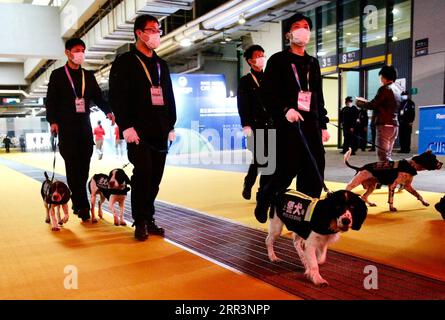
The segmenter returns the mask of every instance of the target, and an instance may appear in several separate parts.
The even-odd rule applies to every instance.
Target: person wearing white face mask
[[[265,71],[263,83],[261,87],[266,107],[273,118],[277,136],[277,169],[270,181],[257,196],[257,205],[255,209],[255,215],[258,221],[263,223],[267,221],[267,213],[275,194],[287,189],[295,177],[297,177],[297,190],[315,198],[321,197],[322,183],[319,178],[319,173],[323,180],[325,165],[325,153],[323,143],[329,141],[329,135],[327,129],[327,112],[324,105],[320,67],[317,59],[307,54],[305,49],[310,40],[310,31],[312,27],[311,19],[301,14],[296,14],[287,20],[284,28],[286,37],[290,43],[290,47],[273,55],[269,60]],[[306,149],[298,126],[303,134],[316,163],[312,162],[310,155]]]
[[[244,53],[244,57],[251,68],[249,73],[241,78],[239,83],[237,95],[238,109],[244,133],[247,138],[247,147],[252,153],[253,157],[253,161],[250,166],[247,174],[244,180],[244,184],[242,194],[243,198],[247,200],[251,199],[251,190],[256,180],[258,174],[261,169],[256,159],[255,147],[255,133],[256,129],[268,129],[272,128],[272,121],[261,100],[259,92],[263,77],[263,70],[265,65],[266,59],[264,55],[264,49],[258,45],[251,45]],[[260,180],[260,185],[259,189],[261,190],[267,182],[269,176],[265,175],[261,175]],[[265,140],[264,152],[262,154],[267,155],[267,140]],[[265,132],[265,137],[267,137],[267,132]]]
[[[154,204],[162,178],[168,149],[168,140],[171,144],[175,139],[174,126],[176,122],[176,107],[168,64],[156,54],[155,49],[159,47],[162,33],[158,20],[154,17],[149,15],[140,15],[135,19],[134,32],[136,43],[134,49],[117,57],[112,66],[110,73],[110,101],[112,109],[116,115],[116,121],[119,127],[123,132],[123,136],[127,143],[128,158],[134,167],[131,179],[132,196],[131,201],[132,212],[135,228],[135,238],[140,241],[144,241],[148,238],[148,234],[164,235],[164,229],[157,226],[154,219],[155,209]]]
[[[59,150],[65,162],[67,181],[72,193],[73,212],[85,222],[89,219],[90,203],[87,196],[86,185],[88,179],[90,163],[94,143],[90,118],[90,102],[96,104],[106,115],[109,120],[114,124],[114,118],[107,101],[103,98],[101,90],[92,71],[88,71],[82,68],[85,58],[85,43],[80,39],[74,38],[67,41],[65,45],[65,54],[68,60],[65,66],[54,70],[51,74],[48,86],[46,105],[47,120],[50,124],[52,134],[59,136]]]

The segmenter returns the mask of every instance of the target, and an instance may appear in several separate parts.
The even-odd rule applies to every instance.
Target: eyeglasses
[[[151,28],[146,28],[148,29],[144,29],[144,33],[147,32],[150,34],[154,34],[159,33],[162,37],[163,33],[163,30],[159,29]]]

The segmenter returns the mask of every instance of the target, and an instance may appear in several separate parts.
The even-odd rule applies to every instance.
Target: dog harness
[[[41,189],[41,193],[44,200],[47,204],[54,205],[62,205],[67,203],[70,199],[71,195],[69,190],[67,187],[63,187],[62,194],[61,192],[62,197],[60,201],[53,201],[52,199],[52,195],[50,192],[51,185],[58,182],[58,181],[51,182],[50,180],[46,180],[43,184]]]
[[[363,168],[371,173],[378,181],[380,183],[384,185],[390,185],[394,183],[398,176],[400,172],[408,173],[413,176],[417,175],[417,171],[411,166],[407,160],[399,160],[401,161],[378,162],[369,164],[364,166]]]
[[[97,174],[93,176],[93,180],[94,180],[100,192],[104,195],[107,200],[109,200],[110,196],[113,195],[127,195],[127,194],[130,189],[129,187],[125,187],[124,189],[111,189],[108,187],[109,183],[109,178],[107,175],[103,174]],[[91,189],[90,192],[91,194]]]

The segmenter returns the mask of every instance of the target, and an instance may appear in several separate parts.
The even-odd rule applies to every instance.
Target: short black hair
[[[383,66],[379,73],[379,77],[380,75],[383,77],[387,80],[390,81],[395,81],[397,78],[397,70],[392,66],[384,65],[386,66]]]
[[[143,14],[145,15],[139,15],[136,19],[134,25],[134,36],[136,41],[137,39],[136,31],[139,30],[144,31],[145,27],[148,22],[157,22],[155,23],[159,24],[159,22],[157,18],[151,15]]]
[[[311,19],[301,13],[296,13],[296,14],[292,16],[286,20],[283,26],[283,29],[285,32],[286,33],[290,31],[293,24],[299,21],[306,20],[307,24],[308,23],[310,30],[312,30],[313,24]]]
[[[353,98],[351,96],[347,96],[349,97],[346,97],[345,101],[346,103],[349,102],[353,102]]]
[[[254,51],[260,51],[264,53],[266,51],[260,45],[256,45],[256,44],[249,47],[245,50],[244,55],[243,55],[246,60],[252,59]]]
[[[84,46],[82,47],[85,49],[86,49],[86,45],[85,45],[84,41],[79,38],[72,38],[68,40],[67,40],[65,44],[65,48],[66,50],[70,50],[74,47],[78,45]]]

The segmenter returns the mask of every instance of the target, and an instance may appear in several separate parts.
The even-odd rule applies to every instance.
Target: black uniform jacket
[[[113,64],[110,74],[110,99],[111,107],[115,115],[118,126],[124,131],[129,128],[133,127],[136,131],[142,141],[161,149],[164,149],[167,143],[168,133],[174,129],[174,125],[176,121],[176,108],[172,84],[167,63],[153,52],[153,57],[149,58],[137,50],[132,50],[117,57]],[[163,106],[153,106],[150,91],[151,85],[143,68],[139,60],[136,55],[144,62],[150,74],[154,86],[161,86],[165,105]],[[158,63],[160,67],[161,78],[159,82],[159,76]]]
[[[303,117],[306,124],[311,123],[315,123],[319,129],[326,129],[326,125],[329,120],[327,117],[327,112],[324,106],[324,101],[322,89],[322,79],[318,60],[306,53],[304,56],[297,56],[287,49],[271,56],[268,61],[262,85],[262,95],[267,109],[271,115],[277,128],[290,125],[285,116],[290,107],[298,110],[298,94],[300,90],[292,66],[294,64],[297,70],[302,88],[305,92],[308,88],[312,92],[310,112],[299,111]]]
[[[46,119],[51,124],[59,124],[60,143],[65,143],[67,139],[79,138],[79,141],[89,141],[94,145],[91,124],[89,116],[90,112],[89,106],[94,103],[106,114],[110,113],[111,111],[107,102],[104,98],[101,90],[94,75],[94,72],[83,69],[79,69],[75,70],[68,67],[68,69],[72,78],[78,98],[82,98],[82,70],[84,71],[85,81],[85,91],[84,95],[85,103],[85,113],[76,113],[75,101],[76,97],[64,67],[54,70],[51,74],[48,89],[46,103]]]
[[[254,129],[257,128],[264,128],[272,125],[272,121],[269,116],[261,99],[260,94],[260,89],[258,85],[261,85],[263,78],[263,72],[257,72],[251,69],[251,72],[241,78],[239,83],[237,95],[238,110],[239,112],[242,127],[249,126]],[[255,81],[252,74],[256,77],[258,84]]]

